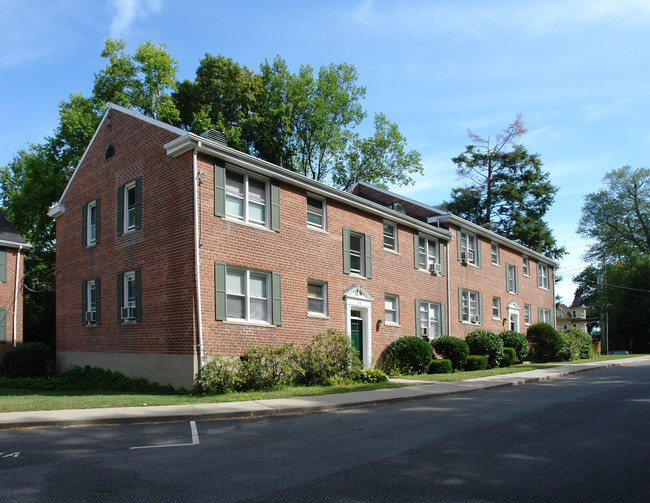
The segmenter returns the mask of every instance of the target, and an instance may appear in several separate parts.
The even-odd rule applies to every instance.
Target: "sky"
[[[646,0],[491,0],[285,0],[196,0],[189,2],[163,0],[0,0],[0,166],[6,166],[18,151],[51,136],[58,125],[58,105],[74,93],[91,96],[94,75],[107,65],[100,55],[106,39],[124,38],[129,54],[146,41],[164,44],[179,66],[178,80],[193,79],[201,58],[207,53],[226,56],[256,72],[265,60],[284,57],[292,72],[307,64],[316,69],[331,63],[347,62],[358,68],[359,83],[368,89],[363,105],[369,116],[358,132],[371,135],[373,114],[383,112],[408,139],[408,148],[421,152],[424,170],[413,185],[390,188],[404,196],[432,205],[449,198],[451,188],[460,186],[452,159],[469,145],[468,129],[482,137],[495,137],[522,112],[528,132],[520,141],[532,153],[537,153],[557,190],[555,202],[545,217],[558,243],[568,248],[557,272],[564,278],[555,289],[565,303],[571,303],[576,286],[571,279],[585,268],[583,254],[589,243],[576,234],[585,194],[601,190],[605,173],[622,166],[645,167],[650,139],[650,65],[646,50],[650,45],[650,1]]]

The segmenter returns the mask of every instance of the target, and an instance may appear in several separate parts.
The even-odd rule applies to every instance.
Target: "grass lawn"
[[[311,396],[407,386],[408,384],[390,382],[388,383],[358,384],[343,386],[319,387],[295,387],[278,390],[241,393],[231,393],[223,395],[172,395],[110,392],[49,391],[40,391],[6,388],[0,388],[0,412],[45,410],[91,408],[129,407],[229,402]],[[450,374],[442,374],[405,376],[401,378],[418,381],[446,382],[527,371],[555,366],[634,357],[639,355],[607,355],[592,359],[572,362],[544,363],[529,363],[500,368],[478,371],[458,372]]]

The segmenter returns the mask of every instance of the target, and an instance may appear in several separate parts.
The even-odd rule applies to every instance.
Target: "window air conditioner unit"
[[[441,267],[439,263],[435,263],[430,265],[429,270],[432,274],[432,275],[436,276],[440,274],[441,274]]]
[[[468,252],[462,251],[461,250],[460,259],[463,264],[467,264],[468,262]]]
[[[429,329],[425,327],[423,327],[422,329],[421,327],[420,335],[423,337],[428,337],[429,333]]]
[[[479,316],[477,315],[472,315],[470,318],[470,322],[476,324],[480,323],[479,322]]]
[[[92,324],[96,322],[96,312],[94,311],[87,311],[85,315],[86,323],[88,324]]]
[[[135,308],[133,307],[122,307],[121,310],[121,317],[123,321],[134,320],[135,318]]]

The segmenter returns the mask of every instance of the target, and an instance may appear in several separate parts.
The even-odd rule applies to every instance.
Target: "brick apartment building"
[[[372,366],[386,346],[398,337],[417,334],[429,337],[447,334],[461,337],[477,327],[498,331],[510,326],[524,333],[527,324],[554,320],[553,260],[457,217],[360,182],[349,194],[230,148],[214,130],[201,137],[117,106],[111,105],[58,203],[49,212],[56,220],[57,246],[57,368],[63,371],[69,364],[95,365],[173,385],[190,386],[203,357],[212,354],[240,354],[251,344],[307,343],[315,333],[331,328],[343,329],[355,344],[365,365]]]
[[[22,343],[23,339],[23,302],[22,275],[24,259],[24,253],[32,247],[19,235],[0,211],[0,358],[10,348]]]

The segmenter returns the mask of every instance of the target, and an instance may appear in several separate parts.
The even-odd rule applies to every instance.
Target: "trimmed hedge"
[[[385,350],[380,360],[380,368],[386,373],[390,375],[403,375],[426,374],[428,371],[433,359],[432,354],[433,354],[431,345],[422,338],[414,336],[406,336],[393,341]]]
[[[540,322],[532,325],[528,328],[526,336],[531,346],[531,352],[535,360],[543,362],[556,361],[560,359],[559,353],[563,345],[563,340],[561,335],[549,324]]]
[[[48,348],[43,342],[30,342],[18,345],[7,350],[3,356],[1,365],[4,375],[8,377],[43,377],[47,374]]]
[[[573,359],[588,359],[593,357],[593,350],[591,344],[591,336],[585,332],[575,327],[572,327],[565,330],[561,335],[565,342],[564,346],[569,345],[573,347],[577,350],[577,358]]]
[[[448,359],[434,359],[431,364],[429,368],[428,374],[433,374],[452,373],[453,369],[452,368],[452,362]]]
[[[469,354],[469,348],[466,342],[460,338],[449,336],[444,336],[433,340],[431,344],[436,353],[440,354],[443,358],[451,361],[452,368],[455,370],[461,370]]]
[[[464,368],[465,371],[483,370],[487,369],[488,365],[488,357],[484,355],[469,355],[465,363]]]
[[[517,362],[517,357],[515,349],[510,347],[504,347],[503,349],[504,357],[500,365],[502,367],[507,367]]]
[[[515,349],[517,358],[522,361],[528,356],[529,350],[529,345],[528,341],[524,335],[520,333],[515,331],[510,330],[508,331],[504,331],[499,334],[499,336],[503,341],[504,347],[510,347]]]
[[[470,353],[476,355],[485,355],[488,359],[488,366],[491,368],[498,367],[503,357],[503,340],[493,332],[487,330],[479,329],[471,332],[466,336],[465,340],[469,348]]]

